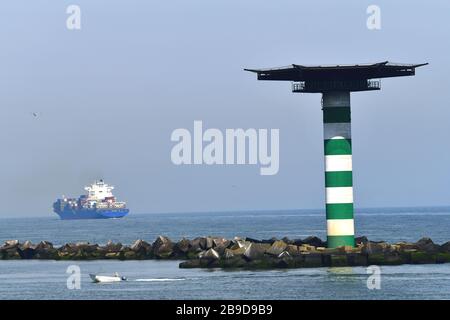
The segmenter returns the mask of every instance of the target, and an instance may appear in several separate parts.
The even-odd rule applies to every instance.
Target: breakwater
[[[429,238],[423,238],[416,242],[400,242],[392,244],[385,242],[370,241],[365,237],[356,237],[356,248],[347,246],[331,249],[326,248],[326,243],[317,237],[311,237],[292,240],[287,238],[262,240],[243,238],[226,239],[221,237],[199,237],[191,240],[184,238],[178,241],[173,241],[166,237],[160,236],[152,243],[137,239],[132,245],[126,245],[109,241],[106,245],[93,244],[85,242],[73,243],[68,243],[61,246],[55,246],[47,241],[42,241],[36,244],[26,241],[22,243],[17,240],[6,241],[0,248],[0,260],[21,259],[78,260],[98,260],[105,259],[128,260],[162,259],[183,260],[180,264],[180,268],[237,268],[260,269],[349,266],[386,265],[444,263],[450,262],[450,241],[440,245],[435,243]]]

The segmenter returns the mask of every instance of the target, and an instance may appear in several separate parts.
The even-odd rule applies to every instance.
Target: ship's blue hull
[[[62,220],[67,220],[90,219],[104,219],[117,218],[121,218],[125,216],[129,213],[129,209],[88,209],[76,210],[69,208],[65,208],[62,210],[54,210],[59,215]]]

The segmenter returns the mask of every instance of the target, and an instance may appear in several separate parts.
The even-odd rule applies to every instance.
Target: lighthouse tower
[[[327,247],[332,248],[343,246],[355,246],[354,236],[355,232],[354,223],[352,164],[351,122],[350,93],[354,91],[381,90],[381,78],[405,76],[414,76],[416,68],[428,64],[394,64],[386,61],[380,63],[368,64],[321,66],[307,66],[294,64],[288,67],[264,69],[244,69],[244,70],[256,73],[258,80],[292,81],[292,91],[296,93],[322,93],[323,126],[324,140],[325,170],[325,188],[327,231]]]

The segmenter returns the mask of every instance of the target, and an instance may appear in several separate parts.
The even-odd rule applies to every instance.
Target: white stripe
[[[325,170],[326,172],[335,171],[352,171],[352,156],[350,155],[326,155],[325,158]]]
[[[324,123],[324,138],[325,140],[330,139],[332,139],[336,137],[341,137],[347,139],[351,139],[351,123]]]
[[[330,219],[328,220],[327,221],[327,235],[330,236],[337,236],[354,235],[354,219]]]
[[[326,204],[330,204],[349,203],[353,203],[353,187],[329,187],[327,188],[326,189]]]

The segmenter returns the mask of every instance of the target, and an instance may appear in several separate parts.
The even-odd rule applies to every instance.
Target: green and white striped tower
[[[346,91],[338,92],[323,92],[322,104],[323,108],[324,136],[325,172],[327,235],[327,239],[328,247],[350,246],[354,246],[353,194],[352,171],[351,132],[350,99],[350,92]]]
[[[324,126],[325,177],[326,195],[327,245],[330,249],[341,246],[355,246],[354,236],[353,201],[352,160],[350,106],[350,93],[356,91],[380,90],[380,80],[372,80],[383,78],[415,75],[415,68],[428,64],[395,64],[385,61],[380,63],[368,64],[324,66],[308,66],[294,64],[286,67],[262,69],[244,69],[244,70],[256,73],[259,80],[292,81],[292,92],[305,93],[322,93],[323,118]]]

